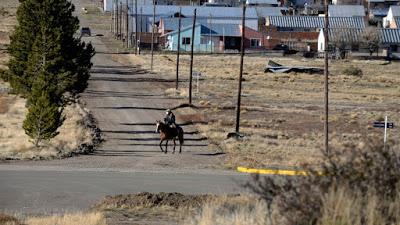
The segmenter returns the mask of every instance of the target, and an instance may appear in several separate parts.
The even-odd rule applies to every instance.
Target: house
[[[155,22],[158,23],[163,18],[181,17],[186,18],[193,18],[194,9],[198,10],[197,11],[197,20],[211,20],[215,24],[219,23],[224,24],[228,23],[235,24],[241,24],[242,11],[242,7],[217,7],[195,6],[188,6],[166,5],[157,5],[155,11]],[[142,12],[138,19],[143,21],[142,23],[138,23],[138,26],[143,26],[143,28],[138,28],[138,30],[143,30],[147,32],[151,31],[152,20],[153,14],[153,6],[145,5],[138,5],[138,13]],[[257,13],[256,8],[250,7],[252,8],[247,8],[245,18],[247,26],[252,28],[258,30],[259,22]],[[135,19],[135,7],[133,4],[130,8],[130,12],[132,28],[134,31]],[[181,15],[178,14],[181,7]]]
[[[387,16],[390,7],[394,5],[396,5],[400,2],[397,0],[367,0],[368,12],[369,19],[371,24],[377,24],[378,26],[382,26],[383,20],[383,18]]]
[[[158,29],[158,33],[159,31],[160,35],[164,35],[167,33],[178,30],[179,22],[179,17],[171,17],[173,18],[168,17],[166,18],[161,18],[159,22]],[[186,27],[193,24],[193,18],[181,18],[181,28],[184,27]],[[197,20],[197,22],[202,23],[207,23],[207,20]]]
[[[265,35],[269,38],[271,44],[285,44],[289,46],[289,48],[300,51],[304,51],[309,49],[314,50],[318,50],[318,38],[320,30],[324,27],[324,17],[310,16],[271,16],[266,18],[266,22],[262,32]],[[329,17],[329,26],[332,28],[365,28],[365,22],[363,17]]]
[[[400,53],[400,29],[380,29],[379,32],[381,47],[388,49],[390,53]]]
[[[233,24],[206,24],[196,23],[195,28],[195,33],[193,43],[195,52],[222,52],[226,50],[240,50],[241,36],[242,34],[241,29],[241,25]],[[257,31],[248,27],[245,27],[245,32],[244,47],[247,49],[262,49],[266,42],[266,37]],[[190,51],[192,40],[192,26],[186,26],[181,29],[180,40],[180,47],[181,51]],[[176,52],[178,44],[178,31],[174,31],[163,35],[167,41],[166,42],[165,49]]]
[[[328,10],[328,16],[331,17],[365,17],[366,15],[366,11],[363,5],[329,5]]]
[[[348,50],[353,50],[358,49],[358,45],[360,42],[362,34],[364,30],[363,28],[332,28],[328,29],[328,36],[329,42],[332,46],[336,46],[341,45],[341,48]],[[326,45],[325,47],[325,42],[324,29],[321,29],[319,33],[318,40],[318,52],[322,52],[325,51]]]
[[[387,16],[383,18],[383,27],[388,28],[400,28],[400,24],[397,22],[400,22],[400,6],[391,6],[388,11]]]
[[[345,28],[334,28],[329,30],[328,34],[330,42],[332,46],[336,44],[337,46],[339,41],[339,44],[344,45],[343,48],[347,50],[358,50],[358,48],[362,39],[362,35],[365,29]],[[389,50],[389,52],[396,53],[400,52],[400,29],[378,29],[379,42],[380,48],[384,48]],[[319,34],[318,41],[318,51],[322,53],[325,49],[325,42],[323,30],[321,30]]]

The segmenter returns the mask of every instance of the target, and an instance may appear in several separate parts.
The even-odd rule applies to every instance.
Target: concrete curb
[[[237,171],[239,172],[246,173],[252,173],[270,175],[278,175],[297,176],[306,176],[308,175],[306,171],[298,170],[288,170],[270,169],[258,169],[242,167],[237,167]]]

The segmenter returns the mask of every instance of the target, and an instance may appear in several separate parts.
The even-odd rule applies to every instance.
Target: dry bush
[[[233,225],[231,224],[240,225],[262,225],[267,224],[268,220],[266,216],[266,204],[262,201],[253,197],[249,196],[241,196],[233,197],[223,196],[212,200],[203,205],[199,211],[194,217],[190,218],[184,222],[184,224],[191,225]]]
[[[14,217],[3,213],[0,213],[0,224],[5,225],[22,225],[17,218]]]
[[[399,200],[400,193],[398,192],[396,198],[382,201],[381,197],[372,191],[365,194],[359,192],[353,188],[344,188],[342,187],[337,189],[333,189],[323,196],[323,200],[322,215],[318,222],[318,225],[367,225],[390,224],[400,224],[400,198]],[[386,209],[386,213],[382,213],[382,209]]]
[[[79,212],[81,213],[75,213],[60,215],[56,215],[40,217],[32,217],[25,220],[26,225],[84,225],[106,225],[106,220],[103,215],[102,213],[96,212],[85,213]]]
[[[352,65],[348,67],[343,70],[343,74],[351,76],[362,76],[363,73],[361,69]]]
[[[18,97],[10,103],[8,112],[0,115],[1,126],[0,133],[0,159],[49,159],[57,157],[63,157],[70,156],[74,153],[78,153],[91,150],[93,145],[95,145],[94,140],[96,137],[96,133],[93,127],[93,121],[88,111],[79,104],[73,104],[66,106],[63,112],[66,118],[63,124],[59,129],[59,135],[54,138],[44,145],[39,148],[35,148],[33,144],[23,130],[22,125],[26,112],[25,104],[26,100]]]
[[[332,190],[341,190],[340,187],[350,191],[361,203],[353,203],[361,205],[360,211],[356,213],[360,217],[359,221],[367,221],[369,216],[373,215],[365,213],[367,209],[366,204],[375,199],[380,203],[372,208],[378,211],[381,216],[380,220],[385,222],[380,224],[398,224],[400,221],[393,217],[393,211],[398,212],[397,206],[392,204],[398,200],[400,192],[398,190],[400,183],[400,157],[395,151],[389,148],[385,149],[374,141],[370,141],[368,145],[353,146],[349,146],[342,151],[335,151],[329,155],[325,155],[325,160],[318,172],[305,165],[305,170],[308,171],[309,176],[284,179],[279,179],[271,177],[263,177],[255,176],[253,182],[248,185],[254,192],[258,194],[266,201],[270,211],[274,206],[279,213],[281,219],[279,224],[296,225],[306,225],[319,223],[323,217],[324,204],[329,208],[329,203],[326,199],[326,195]],[[348,205],[339,210],[345,210],[352,207]],[[339,197],[336,204],[342,204]],[[350,217],[353,215],[347,215],[343,214],[343,217]],[[336,224],[324,221],[324,224]]]

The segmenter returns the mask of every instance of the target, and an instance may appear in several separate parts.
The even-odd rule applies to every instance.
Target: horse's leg
[[[174,145],[173,149],[173,153],[175,153],[176,144],[175,137],[173,140]]]
[[[167,138],[165,146],[166,148],[164,153],[166,154],[167,152],[168,142],[169,140]]]
[[[162,152],[164,152],[164,150],[162,148],[162,143],[164,140],[163,139],[161,140],[160,141],[159,145]]]

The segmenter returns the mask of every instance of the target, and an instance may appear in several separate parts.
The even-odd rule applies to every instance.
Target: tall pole
[[[209,16],[210,14],[209,25],[209,32],[210,46],[210,53],[212,53],[212,49],[213,45],[211,33],[212,27],[212,16],[210,12]]]
[[[242,23],[241,32],[242,30],[241,42],[241,46],[240,65],[239,77],[238,86],[237,104],[236,111],[236,125],[235,129],[236,133],[239,133],[240,115],[241,98],[242,80],[243,68],[244,48],[245,28],[245,15],[246,7],[244,3],[243,5]]]
[[[119,8],[118,3],[119,2],[115,1],[116,14],[115,18],[116,16],[115,21],[115,30],[114,34],[115,38],[117,38],[118,40],[119,24],[119,13],[118,15]]]
[[[119,23],[120,21],[119,28],[119,37],[122,41],[122,17],[123,19],[122,12],[122,2],[120,2],[120,8],[119,12],[120,10],[120,14]]]
[[[137,22],[138,18],[137,13],[138,15],[137,8],[137,0],[135,0],[135,53],[138,54],[138,35],[137,37],[138,31],[138,24]]]
[[[129,11],[128,0],[126,0],[126,30],[125,39],[126,47],[129,48]]]
[[[177,48],[177,52],[176,69],[176,77],[175,86],[176,90],[178,90],[179,82],[179,68],[180,52],[180,44],[181,40],[180,36],[181,30],[181,8],[180,6],[179,14],[178,31],[178,37]]]
[[[114,27],[114,13],[115,15],[114,8],[114,0],[112,2],[111,18],[110,32],[113,33],[114,33],[114,29],[113,31]]]
[[[329,39],[328,35],[329,35],[328,29],[329,27],[328,6],[328,0],[325,0],[324,5],[325,3],[325,9],[324,38],[325,43],[324,60],[324,78],[325,76],[324,83],[324,112],[325,116],[324,127],[324,141],[325,153],[329,155],[329,120],[328,122],[329,116],[329,80],[328,59],[329,43]]]
[[[192,29],[191,46],[191,56],[190,63],[189,86],[189,105],[193,104],[192,103],[192,81],[193,63],[193,59],[194,41],[195,32],[196,18],[196,7],[194,10],[193,24]]]
[[[153,12],[152,25],[152,29],[151,46],[151,71],[153,70],[153,66],[154,50],[154,36],[155,20],[155,0],[153,0]]]
[[[143,17],[143,9],[144,8],[140,7],[140,25],[139,40],[139,48],[140,50],[140,45],[142,41],[142,33]]]

